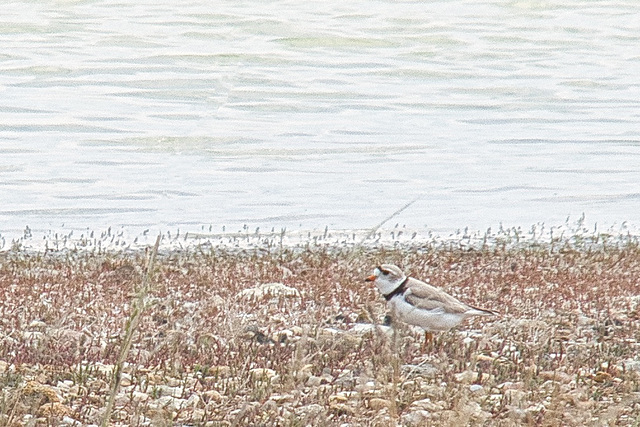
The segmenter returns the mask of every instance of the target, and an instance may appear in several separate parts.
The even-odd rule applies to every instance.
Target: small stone
[[[370,333],[374,334],[380,332],[387,335],[391,335],[393,331],[391,327],[383,325],[372,324],[368,323],[355,323],[349,330],[349,332],[360,335],[362,335]]]
[[[164,383],[164,378],[160,375],[153,373],[150,373],[146,374],[146,381],[147,381],[149,385],[158,385]]]
[[[264,403],[260,409],[260,412],[265,413],[272,412],[276,412],[278,408],[278,404],[273,400],[269,399]]]
[[[590,325],[596,322],[595,321],[595,320],[584,315],[579,315],[577,318],[577,325],[582,326]]]
[[[272,334],[272,340],[277,343],[284,343],[291,340],[295,335],[294,332],[288,329],[284,329],[276,332]]]
[[[621,363],[623,364],[619,367],[622,370],[640,372],[640,360],[630,359],[628,359]],[[2,361],[0,361],[0,374],[2,371]]]
[[[219,402],[223,400],[223,398],[222,394],[215,390],[208,390],[202,393],[202,394],[205,398],[205,400]]]
[[[98,406],[99,407],[103,407],[106,403],[105,397],[102,395],[96,395],[95,393],[91,393],[87,395],[87,401],[92,405]]]
[[[380,398],[373,398],[368,401],[370,409],[377,411],[380,410],[384,408],[388,408],[391,406],[391,402],[389,400]]]
[[[47,325],[45,322],[38,320],[33,320],[28,326],[29,329],[36,329],[41,330],[45,329]]]
[[[186,400],[185,407],[190,408],[197,408],[200,404],[201,400],[199,396],[198,395],[194,393]]]
[[[313,404],[306,405],[298,408],[296,411],[301,418],[301,419],[312,420],[319,416],[319,415],[325,411],[325,407],[321,405],[313,403]]]
[[[297,289],[287,286],[281,283],[273,282],[275,283],[268,283],[259,285],[253,288],[245,289],[239,293],[240,297],[252,301],[258,301],[262,300],[266,297],[276,298],[285,297],[300,297],[300,293]]]
[[[487,355],[481,354],[479,354],[476,358],[477,361],[480,362],[493,362],[497,359],[495,358]]]
[[[309,377],[305,383],[306,386],[309,387],[316,387],[320,385],[322,381],[322,380],[320,377],[314,376],[313,375]]]
[[[462,343],[466,346],[468,346],[474,342],[476,341],[473,338],[469,337],[465,337],[462,341]]]
[[[295,373],[296,378],[300,381],[302,382],[306,382],[311,375],[312,377],[314,365],[308,364],[302,367],[297,371]]]
[[[481,420],[489,418],[491,415],[487,412],[482,410],[482,408],[479,403],[474,401],[470,401],[460,409],[464,413],[468,414],[477,420]]]
[[[186,407],[186,400],[170,396],[162,396],[156,400],[156,407],[169,411],[175,411],[180,410]]]
[[[74,385],[73,381],[69,380],[64,380],[66,381],[58,381],[56,385],[56,386],[60,392],[64,393],[68,393],[73,385]]]
[[[191,418],[194,420],[202,420],[206,418],[206,412],[204,409],[196,408],[192,410]]]
[[[222,297],[218,295],[214,295],[206,302],[210,305],[214,307],[224,307],[228,304],[227,303]]]
[[[110,377],[113,372],[115,368],[115,366],[111,364],[103,364],[99,362],[96,363],[92,365],[92,369],[94,369],[98,372],[105,377]]]
[[[607,372],[601,371],[599,371],[592,377],[593,381],[600,383],[609,382],[613,381],[612,380],[612,375]]]
[[[292,401],[293,400],[293,396],[289,394],[280,395],[276,394],[275,394],[270,397],[270,401],[271,399],[279,405],[283,404],[283,403]]]
[[[128,393],[124,393],[121,391],[115,395],[115,406],[119,407],[123,407],[127,405],[130,402],[131,398],[129,394]]]
[[[416,410],[409,413],[405,414],[402,418],[405,425],[411,427],[416,427],[420,426],[429,425],[429,421],[430,421],[432,417],[431,413],[425,410]]]
[[[532,405],[525,409],[525,413],[535,416],[537,416],[540,412],[545,410],[545,409],[544,405],[540,403],[541,404]]]
[[[414,401],[410,406],[411,410],[423,410],[429,412],[435,412],[440,411],[444,408],[439,404],[435,404],[428,398],[420,400]]]
[[[274,378],[276,376],[276,372],[272,369],[266,368],[254,368],[249,371],[249,373],[252,379],[256,381],[266,380],[270,380]]]
[[[61,399],[56,391],[50,386],[41,384],[35,381],[29,381],[23,389],[22,394],[25,396],[32,396],[45,402],[42,403],[54,403],[61,402]]]
[[[321,384],[327,384],[331,383],[336,379],[330,373],[326,372],[323,369],[323,372],[320,378],[321,378]]]
[[[438,373],[438,369],[434,365],[426,363],[428,364],[418,364],[420,365],[411,364],[401,365],[402,372],[409,376],[413,377],[417,376],[425,378],[434,378]]]
[[[354,416],[355,414],[355,410],[349,406],[345,404],[341,403],[334,403],[329,405],[329,409],[337,415],[342,416]]]
[[[469,386],[470,391],[473,393],[475,393],[483,391],[483,386],[478,384],[473,384]]]
[[[508,413],[508,417],[513,420],[516,421],[524,421],[527,417],[527,412],[524,410],[520,408],[514,406],[509,409]]]
[[[137,390],[134,390],[131,394],[131,399],[136,402],[144,402],[150,399],[150,397],[147,393],[141,392]]]
[[[501,401],[504,397],[504,395],[497,393],[493,393],[488,396],[488,400],[493,402],[497,402]]]
[[[473,383],[477,381],[478,377],[478,372],[468,370],[455,374],[454,377],[457,382],[466,383]]]
[[[518,405],[523,401],[526,396],[527,393],[525,391],[516,389],[508,389],[504,391],[504,396],[507,401],[513,405]]]
[[[70,417],[65,415],[66,416],[63,416],[61,425],[68,426],[82,426],[82,423]]]
[[[279,266],[279,268],[282,272],[283,278],[286,278],[294,276],[294,273],[288,268],[284,266]]]
[[[542,371],[539,373],[539,377],[545,380],[557,381],[564,384],[568,384],[573,380],[573,376],[561,371]]]
[[[524,383],[520,381],[517,382],[507,381],[497,385],[497,388],[503,390],[513,389],[517,389],[521,390],[524,386]]]
[[[155,387],[156,395],[157,396],[169,396],[178,398],[182,396],[184,392],[184,391],[183,387],[172,387],[165,385],[160,385]]]
[[[182,380],[181,380],[177,378],[169,377],[170,378],[166,378],[165,384],[171,387],[180,387],[182,384]]]
[[[329,402],[332,403],[344,403],[348,401],[348,397],[346,395],[342,394],[335,394],[330,396],[329,397]]]
[[[66,407],[66,406],[59,402],[54,402],[50,403],[46,403],[41,406],[38,411],[39,416],[48,418],[53,417],[58,417],[60,418],[71,413],[70,409]]]
[[[338,393],[337,392],[336,396],[340,396],[344,397],[349,400],[350,400],[359,396],[359,393],[355,391],[342,391]]]
[[[226,378],[230,377],[231,375],[231,368],[228,366],[223,365],[219,366],[214,366],[208,369],[207,373],[207,377]]]
[[[337,335],[342,334],[342,331],[338,329],[334,328],[327,327],[321,329],[320,332],[321,335],[327,337],[332,337]]]
[[[296,336],[302,336],[304,331],[302,327],[296,325],[289,328]]]

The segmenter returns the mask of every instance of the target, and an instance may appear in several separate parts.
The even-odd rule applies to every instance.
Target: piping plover
[[[497,315],[493,311],[474,307],[464,303],[440,289],[414,278],[406,276],[399,267],[389,264],[384,264],[375,268],[373,275],[364,279],[374,283],[385,298],[395,318],[409,324],[421,327],[425,330],[425,343],[432,339],[431,331],[446,331],[456,326],[468,317]]]

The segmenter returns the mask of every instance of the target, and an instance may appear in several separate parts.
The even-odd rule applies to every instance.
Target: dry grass
[[[464,236],[450,241],[358,248],[313,244],[289,248],[268,244],[249,250],[222,250],[207,246],[159,254],[152,275],[153,289],[138,325],[120,383],[111,420],[113,425],[305,426],[372,425],[551,425],[564,426],[637,425],[640,421],[640,296],[640,247],[636,238],[603,236],[554,238],[551,242],[522,241],[516,233],[504,232],[490,243],[469,245]],[[16,250],[0,253],[0,425],[97,425],[103,416],[122,340],[121,331],[131,313],[133,297],[145,274],[146,253],[70,251],[43,255]],[[499,311],[503,316],[496,320],[477,319],[438,337],[428,354],[420,353],[422,334],[400,326],[396,335],[366,322],[383,323],[385,303],[374,288],[363,281],[375,265],[385,262],[401,264],[411,275],[428,280],[471,304]],[[273,281],[283,285],[258,288]]]

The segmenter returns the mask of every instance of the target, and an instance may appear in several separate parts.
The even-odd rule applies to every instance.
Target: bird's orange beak
[[[372,282],[376,280],[378,278],[374,275],[372,275],[368,277],[364,280],[367,282]]]

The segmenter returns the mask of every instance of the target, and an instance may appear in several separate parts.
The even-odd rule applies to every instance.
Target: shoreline
[[[487,245],[501,244],[526,246],[531,245],[562,243],[566,240],[577,240],[599,244],[604,240],[610,242],[623,241],[640,236],[640,229],[625,222],[600,230],[597,224],[587,224],[583,216],[571,224],[568,217],[564,224],[548,226],[543,223],[532,224],[528,227],[490,227],[486,230],[471,230],[467,227],[457,229],[447,234],[439,234],[427,229],[413,228],[398,224],[393,227],[382,227],[351,229],[330,229],[327,225],[323,228],[290,230],[285,227],[267,230],[245,226],[237,231],[212,231],[213,226],[202,226],[200,231],[159,231],[155,235],[149,228],[139,233],[130,233],[123,227],[118,229],[110,227],[102,230],[72,230],[65,234],[51,230],[44,233],[36,233],[26,226],[22,236],[11,238],[0,233],[0,254],[15,251],[24,251],[32,253],[49,253],[73,251],[87,251],[91,252],[114,251],[136,252],[152,246],[157,236],[161,236],[160,251],[189,250],[199,247],[218,247],[226,250],[241,249],[260,249],[275,247],[299,247],[311,244],[315,245],[353,247],[375,247],[380,245],[401,246],[409,249],[417,245],[448,244],[459,243],[464,246],[475,249]]]

